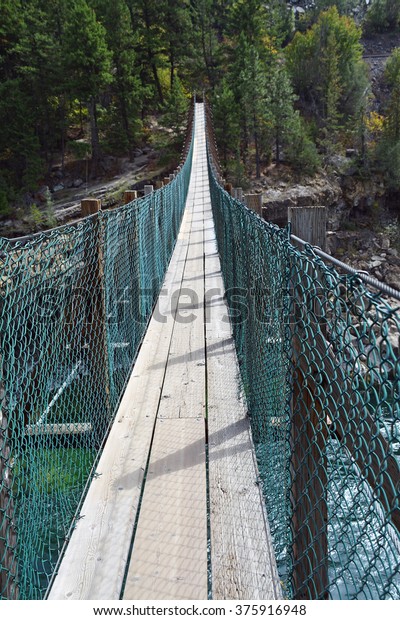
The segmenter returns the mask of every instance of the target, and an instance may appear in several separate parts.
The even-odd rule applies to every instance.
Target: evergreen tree
[[[288,161],[295,170],[304,174],[314,175],[317,171],[320,165],[320,158],[318,154],[316,146],[312,139],[307,135],[307,131],[304,123],[298,111],[295,111],[286,135],[285,153]]]
[[[193,80],[200,86],[210,86],[213,90],[217,82],[217,68],[220,49],[218,38],[222,39],[223,35],[223,30],[222,26],[220,27],[213,8],[215,4],[215,0],[198,0],[193,7],[193,22],[195,29],[195,45],[199,50],[199,55],[194,58],[194,64],[196,68],[192,73]]]
[[[26,91],[32,98],[32,107],[35,112],[35,132],[38,137],[41,151],[50,169],[53,162],[53,155],[63,141],[63,123],[65,115],[65,99],[63,95],[63,89],[65,73],[62,60],[61,45],[62,26],[60,22],[63,8],[61,0],[50,0],[51,11],[48,3],[44,0],[28,0],[24,5],[23,11],[24,19],[19,43],[17,49],[19,57],[19,66],[18,71],[23,79]]]
[[[393,52],[386,65],[385,75],[387,82],[391,89],[391,95],[387,106],[382,135],[381,139],[377,147],[377,151],[378,159],[386,174],[388,186],[396,190],[400,190],[400,48],[396,48]]]
[[[321,71],[323,78],[321,85],[322,117],[323,123],[321,143],[328,155],[332,155],[336,141],[339,128],[340,119],[339,106],[342,88],[339,71],[338,46],[334,35],[331,31],[327,37],[326,45],[323,51],[323,55],[321,59]]]
[[[241,34],[249,44],[257,48],[259,54],[262,47],[263,38],[266,34],[267,12],[265,7],[265,3],[260,0],[234,0],[231,7],[229,23],[229,33],[231,37],[235,38]]]
[[[234,94],[229,86],[225,77],[215,90],[213,100],[213,114],[217,144],[221,155],[223,167],[227,170],[228,166],[228,157],[236,155],[239,146],[240,130],[240,119],[239,108],[235,100]]]
[[[127,152],[132,160],[134,147],[141,125],[141,114],[144,99],[146,95],[146,89],[142,86],[135,48],[137,41],[132,34],[129,19],[129,13],[125,0],[115,0],[111,3],[107,0],[92,0],[92,5],[96,10],[96,14],[105,29],[107,45],[112,55],[113,79],[108,88],[111,97],[104,119],[104,128],[109,146],[114,152]]]
[[[268,83],[266,104],[267,104],[269,127],[274,142],[276,163],[279,164],[281,160],[281,149],[293,120],[294,114],[293,104],[296,98],[293,91],[288,75],[283,65],[277,64],[271,75]]]
[[[185,93],[181,82],[179,78],[175,77],[170,91],[166,100],[164,109],[165,109],[163,121],[167,127],[171,128],[176,138],[182,138],[186,128],[186,121],[189,104],[189,99]]]
[[[91,135],[92,163],[91,176],[96,176],[100,155],[100,146],[98,124],[97,105],[99,97],[104,88],[112,81],[111,70],[111,54],[106,43],[106,32],[103,26],[97,20],[94,11],[90,8],[85,0],[74,0],[70,4],[67,11],[67,19],[62,41],[62,50],[65,69],[68,75],[68,88],[70,95],[77,98],[87,106],[90,119]]]
[[[292,37],[295,28],[294,17],[294,12],[285,0],[271,0],[268,5],[268,10],[266,16],[266,24],[268,33],[272,38],[276,47],[279,47],[289,42]]]
[[[165,52],[168,58],[170,77],[170,88],[172,89],[178,67],[183,67],[186,60],[190,55],[192,36],[191,20],[189,10],[189,0],[165,0],[164,10],[162,20],[164,29],[163,36],[163,40],[165,48]]]
[[[296,92],[299,96],[301,107],[309,114],[315,116],[319,125],[325,128],[330,121],[335,124],[341,113],[344,120],[350,120],[359,108],[359,104],[368,83],[365,63],[362,59],[362,48],[360,42],[361,31],[351,19],[339,15],[338,10],[334,7],[320,14],[317,22],[304,34],[298,32],[286,50],[287,65]]]
[[[260,178],[261,147],[265,113],[265,66],[261,61],[257,50],[246,38],[242,32],[239,39],[239,43],[235,51],[236,59],[232,74],[232,89],[241,111],[242,145],[242,154],[245,164],[247,161],[250,144],[254,143],[256,170],[256,177]]]
[[[364,27],[367,32],[383,32],[396,30],[400,25],[400,4],[399,0],[373,0],[367,12],[364,23]]]
[[[159,69],[165,65],[163,37],[164,32],[163,27],[163,11],[165,7],[165,0],[125,0],[129,12],[133,39],[137,41],[136,50],[138,60],[138,64],[141,68],[141,78],[143,87],[152,86],[155,90],[155,96],[161,106],[164,102],[164,96],[159,75]]]
[[[387,62],[385,70],[385,77],[387,82],[391,89],[390,99],[388,104],[386,116],[386,129],[388,134],[396,142],[400,140],[400,48],[396,48]]]

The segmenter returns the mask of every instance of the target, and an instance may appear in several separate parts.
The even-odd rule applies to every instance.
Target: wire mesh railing
[[[278,565],[286,598],[302,599],[400,599],[400,369],[399,346],[400,308],[389,303],[383,293],[371,290],[356,273],[341,274],[325,262],[308,245],[303,251],[291,244],[289,230],[281,229],[263,220],[224,190],[218,181],[220,172],[213,163],[214,146],[209,151],[211,193],[218,245],[240,367],[247,399],[263,488]],[[209,145],[214,142],[208,114]]]
[[[0,599],[39,599],[43,597],[76,515],[128,378],[156,300],[174,247],[187,194],[191,168],[193,143],[189,138],[185,144],[183,168],[168,185],[118,209],[89,216],[74,224],[36,235],[28,242],[13,243],[0,237]],[[191,122],[187,133],[192,136]]]

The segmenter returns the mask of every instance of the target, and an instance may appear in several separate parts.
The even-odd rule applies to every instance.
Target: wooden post
[[[98,217],[89,233],[85,250],[85,270],[81,285],[86,302],[86,313],[85,338],[89,348],[90,372],[99,386],[104,386],[105,406],[105,419],[94,420],[91,422],[100,422],[95,429],[97,442],[101,442],[106,429],[111,411],[111,382],[107,330],[107,318],[105,300],[104,261],[103,257],[104,245],[103,232],[101,228],[101,222]],[[101,208],[101,199],[85,199],[81,201],[81,213],[85,216],[98,214]]]
[[[157,180],[155,185],[155,189],[157,190],[162,188],[164,185],[163,181],[161,180]]]
[[[288,212],[288,221],[291,222],[291,232],[296,236],[313,245],[325,250],[326,242],[326,208],[323,206],[310,206],[306,207],[289,207]]]
[[[170,183],[171,182],[174,180],[175,176],[174,172],[173,174],[172,172],[169,176]]]
[[[137,199],[137,191],[135,190],[128,190],[124,192],[124,204],[127,204]]]
[[[18,599],[19,595],[17,581],[16,536],[14,518],[14,504],[12,494],[12,471],[10,467],[10,461],[11,455],[9,441],[9,420],[6,412],[5,399],[5,390],[0,382],[0,597],[7,600]]]
[[[232,197],[233,195],[233,188],[231,183],[226,183],[224,188]]]
[[[154,189],[153,185],[145,185],[144,188],[144,194],[145,196],[151,194],[154,190]]]
[[[240,188],[236,188],[236,198],[241,202],[243,202],[243,189],[239,187]]]
[[[327,431],[326,416],[320,400],[314,398],[316,384],[311,372],[305,375],[302,369],[297,367],[294,374],[291,438],[292,444],[292,458],[291,462],[292,478],[291,494],[292,514],[291,528],[292,532],[293,576],[294,598],[304,600],[329,599],[327,523],[328,516],[327,505],[327,470],[326,449]]]
[[[164,183],[164,185],[168,185],[170,181],[170,178],[168,177],[164,177],[163,181]]]
[[[98,212],[101,208],[101,200],[94,198],[86,198],[81,201],[81,213],[83,217],[88,217],[86,216],[92,215]]]
[[[245,198],[245,202],[248,208],[252,210],[260,216],[262,215],[262,194],[248,194],[243,198]]]
[[[291,319],[291,341],[293,349],[293,379],[291,437],[291,491],[290,496],[292,512],[291,527],[292,532],[293,592],[295,599],[309,600],[326,600],[329,596],[327,523],[328,519],[327,498],[327,460],[326,447],[328,432],[326,402],[318,395],[328,391],[327,380],[320,367],[324,357],[316,358],[313,349],[307,345],[307,341],[319,328],[315,326],[314,301],[316,290],[308,282],[302,274],[298,274],[297,279],[292,290],[294,309]],[[317,282],[317,271],[312,281]]]

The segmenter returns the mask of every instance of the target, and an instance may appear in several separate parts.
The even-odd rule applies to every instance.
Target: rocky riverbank
[[[320,174],[316,178],[302,179],[301,183],[296,183],[289,170],[282,165],[277,169],[271,168],[263,178],[252,183],[251,191],[263,194],[263,217],[267,220],[282,226],[286,225],[288,220],[288,207],[293,206],[325,206],[327,210],[327,251],[337,258],[362,271],[366,271],[379,280],[395,288],[400,290],[400,230],[398,219],[400,212],[400,197],[390,196],[390,200],[381,178],[378,176],[365,180],[353,173],[350,161],[346,172],[331,174]]]

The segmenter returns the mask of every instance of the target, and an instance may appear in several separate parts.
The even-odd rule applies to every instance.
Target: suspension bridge
[[[226,192],[221,182],[210,113],[204,103],[194,104],[182,164],[167,185],[114,211],[93,213],[76,224],[37,235],[27,241],[0,240],[1,411],[0,462],[0,597],[6,599],[260,599],[400,599],[400,369],[398,343],[400,309],[384,293],[372,290],[357,272],[341,274],[308,244],[302,250],[291,244],[290,231],[271,225]]]

